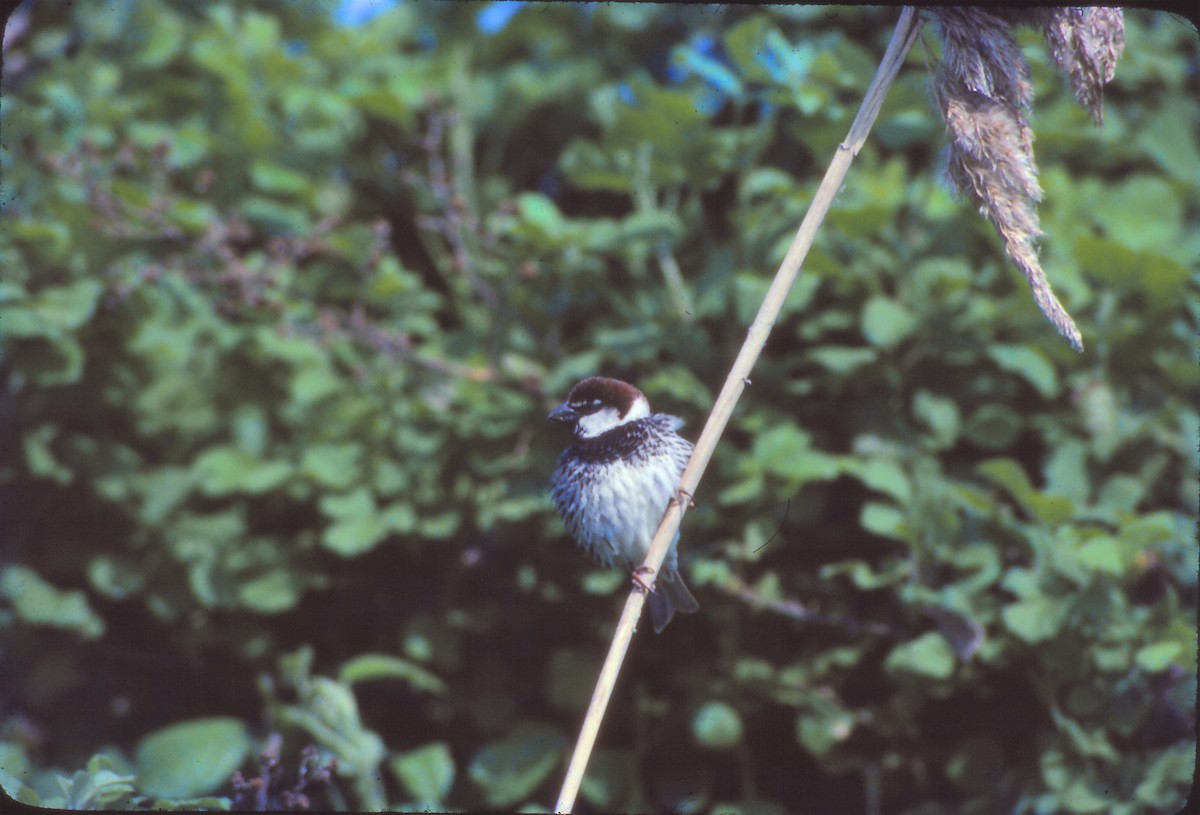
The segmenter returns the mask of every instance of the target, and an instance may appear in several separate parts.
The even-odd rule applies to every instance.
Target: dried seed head
[[[1097,126],[1103,123],[1102,93],[1103,86],[1112,80],[1125,40],[1122,8],[1047,8],[1042,22],[1043,32],[1052,59],[1069,79],[1076,99],[1080,106],[1089,111]]]
[[[1014,25],[1042,26],[1053,59],[1070,78],[1077,100],[1101,122],[1101,87],[1111,79],[1125,39],[1121,9],[1091,8],[998,9],[944,7],[928,11],[938,22],[944,49],[931,77],[934,98],[950,134],[946,158],[946,178],[956,193],[970,196],[1000,233],[1007,254],[1027,278],[1039,307],[1076,350],[1083,350],[1080,332],[1053,292],[1038,259],[1037,241],[1042,235],[1035,207],[1042,197],[1033,150],[1033,133],[1026,115],[1034,100],[1029,68],[1011,31]]]

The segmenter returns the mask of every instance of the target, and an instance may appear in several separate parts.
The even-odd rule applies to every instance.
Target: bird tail
[[[699,610],[699,604],[685,584],[680,574],[676,571],[669,572],[664,570],[655,585],[655,590],[647,596],[651,619],[655,632],[660,633],[669,623],[677,611],[681,613],[693,613]]]

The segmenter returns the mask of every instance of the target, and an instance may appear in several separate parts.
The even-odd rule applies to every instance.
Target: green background
[[[576,379],[599,372],[637,382],[655,408],[685,417],[694,440],[781,257],[876,68],[897,9],[529,4],[492,32],[480,29],[484,3],[404,3],[358,26],[338,25],[320,2],[168,3],[36,2],[4,56],[0,246],[0,781],[9,795],[45,806],[253,807],[244,779],[267,779],[260,803],[341,809],[550,809],[628,581],[594,566],[569,542],[545,491],[562,438],[543,418]],[[989,225],[938,181],[943,128],[931,104],[927,72],[940,46],[927,24],[831,211],[683,523],[681,553],[702,612],[635,639],[581,793],[579,812],[1173,813],[1192,784],[1195,745],[1200,256],[1200,49],[1192,26],[1166,13],[1128,12],[1126,46],[1097,129],[1049,63],[1038,31],[1020,32],[1038,95],[1031,116],[1044,191],[1042,263],[1087,345],[1076,355],[1040,313]]]

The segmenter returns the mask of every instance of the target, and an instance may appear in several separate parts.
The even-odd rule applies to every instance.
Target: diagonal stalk
[[[853,160],[863,146],[884,99],[918,33],[922,20],[914,7],[905,6],[880,65],[846,137],[835,154],[788,251],[768,291],[718,397],[681,478],[679,492],[685,495],[693,495],[763,348],[790,289]],[[588,709],[554,811],[565,814],[571,811],[617,677],[645,601],[645,593],[635,588],[627,599]],[[687,507],[676,498],[668,507],[651,544],[644,565],[657,573]]]

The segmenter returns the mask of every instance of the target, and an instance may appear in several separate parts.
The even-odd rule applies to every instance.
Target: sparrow
[[[646,397],[632,384],[611,378],[591,377],[579,381],[570,391],[565,401],[550,412],[548,419],[572,427],[572,442],[559,458],[552,479],[552,499],[573,539],[589,554],[607,568],[616,565],[631,570],[633,582],[645,590],[643,561],[670,500],[677,496],[679,480],[692,452],[692,444],[676,434],[684,420],[668,414],[652,414]],[[662,564],[660,578],[646,596],[655,633],[661,632],[677,612],[694,613],[700,607],[677,571],[677,533]]]

